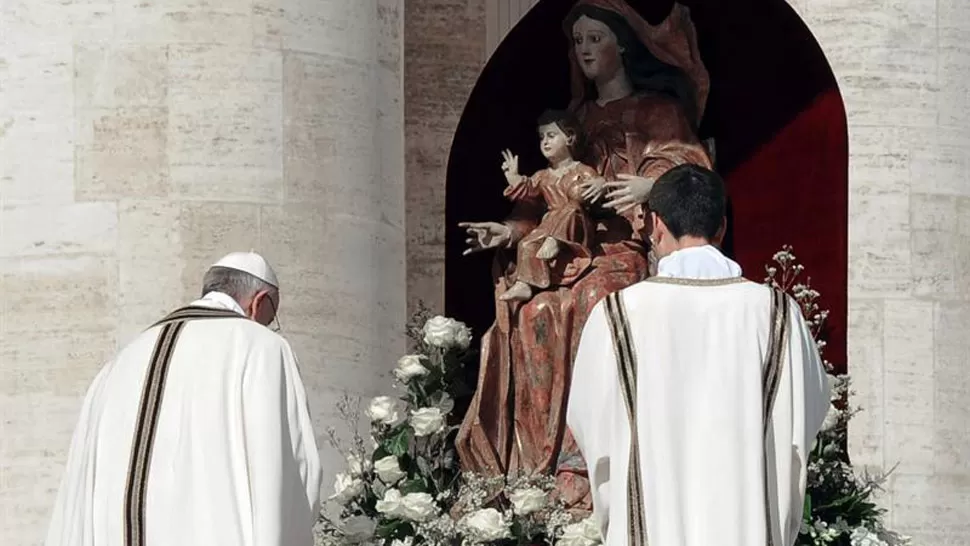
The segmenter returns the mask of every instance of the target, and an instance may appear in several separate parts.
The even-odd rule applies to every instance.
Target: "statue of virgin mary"
[[[687,8],[676,3],[668,17],[658,25],[650,25],[623,0],[580,0],[565,18],[564,30],[571,42],[569,54],[573,97],[569,108],[576,113],[586,133],[589,151],[583,162],[594,167],[619,197],[615,208],[603,207],[596,211],[592,268],[570,285],[540,292],[526,303],[496,301],[496,321],[484,335],[477,389],[456,441],[463,470],[490,475],[555,475],[558,494],[575,510],[591,509],[586,466],[564,421],[572,366],[584,322],[594,305],[606,295],[645,279],[649,275],[648,245],[644,237],[641,206],[654,179],[676,165],[691,163],[711,167],[711,159],[696,135],[709,90],[708,74],[699,56],[694,28]],[[495,264],[495,295],[505,292],[515,277],[514,246],[537,225],[545,211],[522,204],[503,222],[464,223],[472,250],[497,249]]]

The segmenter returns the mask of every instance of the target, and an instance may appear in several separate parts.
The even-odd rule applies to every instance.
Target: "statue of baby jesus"
[[[594,234],[594,226],[586,208],[601,196],[603,181],[594,169],[576,160],[583,145],[582,128],[577,119],[567,112],[551,110],[544,113],[538,121],[541,151],[549,162],[550,167],[537,172],[528,178],[518,173],[518,158],[507,150],[503,152],[503,170],[509,185],[504,194],[513,201],[525,200],[538,201],[548,209],[540,223],[518,243],[515,276],[516,282],[498,298],[502,301],[529,301],[535,291],[557,286],[568,286],[580,278],[591,266],[592,252],[589,246]]]

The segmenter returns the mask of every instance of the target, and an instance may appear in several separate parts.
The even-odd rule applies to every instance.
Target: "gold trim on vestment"
[[[782,373],[785,355],[788,344],[790,325],[787,295],[778,288],[771,287],[771,299],[768,346],[763,367],[763,435],[765,519],[766,525],[766,546],[774,546],[774,531],[772,523],[772,511],[771,492],[773,488],[772,478],[774,471],[769,453],[772,436],[770,428],[771,416]]]
[[[177,321],[193,320],[198,319],[231,318],[245,319],[248,318],[231,310],[220,308],[214,308],[198,306],[190,306],[177,309],[151,326],[154,327]]]
[[[195,307],[188,307],[177,310],[156,324],[162,326],[149,362],[136,419],[125,492],[124,519],[125,546],[145,546],[145,499],[153,449],[168,370],[179,337],[186,323],[191,320],[222,318],[246,318],[230,310]]]
[[[695,279],[687,278],[665,277],[654,276],[646,279],[646,282],[650,282],[663,284],[667,284],[691,286],[721,286],[746,282],[751,282],[743,276],[726,278],[708,279]]]
[[[619,292],[613,292],[606,299],[607,317],[613,340],[619,379],[630,423],[630,443],[629,466],[627,480],[628,544],[646,546],[648,542],[640,460],[639,454],[638,423],[636,408],[637,394],[637,360],[632,342],[629,323],[625,308]]]
[[[764,426],[766,432],[776,396],[783,364],[784,348],[787,344],[788,332],[790,323],[787,311],[787,296],[779,290],[772,288],[771,295],[770,334],[768,347],[766,353],[766,360],[763,370],[763,413],[765,420]]]

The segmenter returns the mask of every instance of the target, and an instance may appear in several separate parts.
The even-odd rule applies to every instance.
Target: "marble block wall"
[[[962,0],[909,0],[900,3],[877,0],[801,0],[792,4],[815,34],[832,65],[845,99],[850,132],[849,323],[849,369],[855,380],[855,403],[864,408],[851,425],[850,451],[855,462],[881,471],[896,467],[883,498],[894,527],[915,537],[915,543],[928,546],[970,544],[970,353],[970,177],[970,4]]]
[[[445,225],[445,184],[447,163],[453,137],[468,97],[489,53],[486,46],[486,5],[494,0],[416,0],[405,3],[404,47],[406,180],[407,278],[408,308],[415,312],[420,302],[437,311],[444,309],[445,229],[456,229]]]
[[[405,291],[403,44],[404,0],[145,0],[4,0],[0,6],[0,538],[5,546],[41,544],[83,391],[104,360],[131,336],[167,310],[197,296],[203,269],[226,251],[258,249],[276,266],[282,285],[281,324],[300,356],[329,479],[339,469],[322,433],[334,420],[332,405],[343,390],[370,396],[387,385],[387,373],[404,347]]]

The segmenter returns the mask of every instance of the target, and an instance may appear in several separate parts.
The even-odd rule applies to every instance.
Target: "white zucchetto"
[[[275,272],[266,260],[260,255],[254,252],[236,252],[226,255],[211,266],[214,267],[222,267],[236,270],[248,273],[278,289],[279,285]]]

